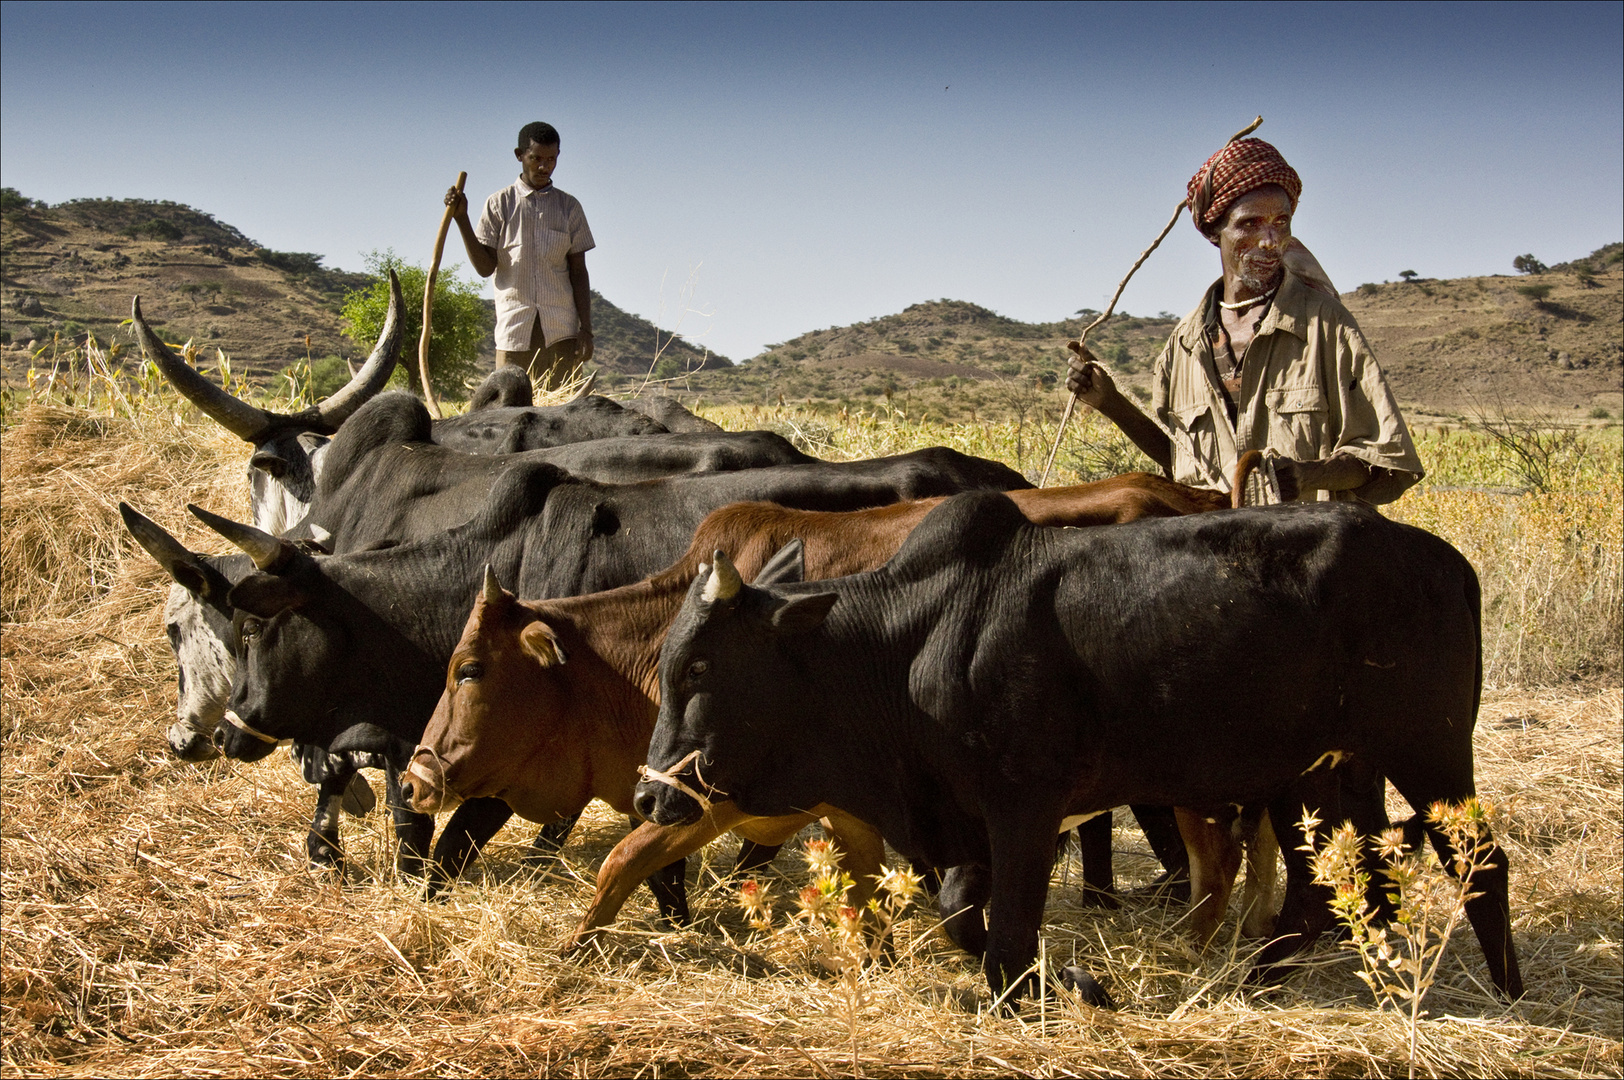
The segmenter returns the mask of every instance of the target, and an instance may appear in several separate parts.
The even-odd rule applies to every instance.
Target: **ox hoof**
[[[1084,970],[1076,966],[1068,966],[1061,969],[1059,976],[1060,985],[1078,994],[1084,1003],[1097,1008],[1115,1010],[1116,1006],[1101,984]]]
[[[1081,896],[1082,907],[1115,910],[1121,907],[1121,901],[1115,891],[1086,887]]]
[[[311,868],[319,870],[327,870],[342,874],[345,868],[344,856],[337,843],[315,834],[310,834],[307,838],[307,857]]]

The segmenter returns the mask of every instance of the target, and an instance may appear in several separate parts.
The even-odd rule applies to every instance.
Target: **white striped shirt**
[[[579,201],[553,185],[537,190],[521,179],[489,197],[475,231],[476,239],[497,251],[497,266],[494,276],[496,320],[495,349],[516,352],[544,345],[530,340],[532,326],[538,315],[547,345],[578,336],[580,327],[565,256],[589,251],[596,245]]]

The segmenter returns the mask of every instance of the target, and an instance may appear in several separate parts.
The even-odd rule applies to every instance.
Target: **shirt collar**
[[[555,185],[550,183],[544,188],[533,188],[527,183],[521,174],[515,185],[521,197],[527,197],[533,194],[539,193],[544,194],[550,193],[555,190]]]
[[[1288,332],[1306,341],[1308,288],[1290,269],[1284,269],[1282,281],[1273,299],[1269,310],[1257,332],[1260,337],[1277,329]],[[1207,291],[1202,301],[1186,320],[1181,329],[1181,338],[1186,350],[1194,351],[1209,334],[1218,317],[1218,301],[1222,295],[1223,281],[1221,277]]]

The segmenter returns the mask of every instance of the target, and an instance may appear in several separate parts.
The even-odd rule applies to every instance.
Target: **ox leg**
[[[1031,969],[1038,950],[1038,940],[1053,861],[1050,835],[1054,825],[1018,820],[990,823],[992,882],[983,969],[994,997],[1007,994],[1006,1004],[1012,1010],[1022,996],[1034,988]],[[1068,978],[1092,1004],[1109,1006],[1110,999],[1094,980],[1084,972],[1068,970]]]
[[[1278,840],[1273,830],[1272,821],[1266,809],[1260,806],[1249,806],[1244,810],[1240,821],[1246,853],[1247,873],[1243,897],[1242,933],[1249,938],[1266,939],[1273,935],[1277,882]]]
[[[408,807],[400,789],[401,768],[392,760],[386,763],[386,803],[392,816],[397,843],[397,870],[405,876],[424,877],[425,864],[429,854],[434,828],[434,818],[430,815],[416,813]]]
[[[686,892],[686,854],[667,865],[660,866],[645,879],[656,901],[659,921],[664,926],[685,926],[691,921]],[[634,817],[627,820],[634,830],[641,824]]]
[[[691,920],[686,891],[686,856],[659,869],[645,880],[655,898],[661,924],[668,927],[687,926]]]
[[[776,857],[782,846],[757,843],[748,839],[743,839],[734,867],[730,873],[731,880],[742,880],[770,865]]]
[[[333,770],[341,775],[325,774],[317,787],[316,808],[306,837],[307,855],[312,867],[330,869],[343,874],[344,860],[339,833],[340,810],[343,794],[354,772],[350,770]]]
[[[1108,908],[1117,908],[1112,860],[1113,814],[1107,811],[1076,826],[1084,888],[1082,899],[1084,906]]]
[[[1290,972],[1284,961],[1297,952],[1312,945],[1335,920],[1330,904],[1332,893],[1328,887],[1314,883],[1309,853],[1302,849],[1307,841],[1300,824],[1305,807],[1315,810],[1317,817],[1326,818],[1320,811],[1329,800],[1324,798],[1324,784],[1310,785],[1300,783],[1289,795],[1271,801],[1268,812],[1275,832],[1280,839],[1278,847],[1286,868],[1285,895],[1275,926],[1273,939],[1264,947],[1247,979],[1250,984],[1276,982]]]
[[[432,899],[460,876],[478,855],[482,848],[511,817],[513,812],[505,802],[495,798],[474,798],[461,803],[451,816],[434,847],[434,854],[426,886],[426,899]]]
[[[962,950],[977,958],[984,957],[987,941],[987,930],[984,912],[992,892],[992,875],[989,868],[976,864],[967,864],[950,868],[942,875],[937,900],[943,930],[951,941]]]
[[[1480,841],[1485,845],[1481,856],[1482,868],[1473,873],[1472,886],[1477,895],[1465,903],[1466,914],[1485,957],[1493,983],[1507,998],[1515,1000],[1525,993],[1511,930],[1509,903],[1509,859],[1485,829]],[[1470,746],[1464,752],[1464,766],[1437,755],[1423,761],[1423,755],[1413,755],[1395,764],[1389,775],[1400,793],[1420,815],[1435,802],[1457,804],[1476,794],[1471,775]],[[1454,875],[1456,852],[1446,836],[1428,822],[1425,829],[1443,865]]]
[[[1335,768],[1339,809],[1338,820],[1351,820],[1360,836],[1375,837],[1380,835],[1392,825],[1386,810],[1386,781],[1384,775],[1355,758]],[[1362,853],[1363,870],[1371,876],[1365,899],[1382,924],[1390,922],[1397,914],[1389,895],[1382,860],[1373,847],[1366,845]],[[1413,842],[1420,840],[1418,833],[1409,839]]]
[[[1190,926],[1199,948],[1205,948],[1216,933],[1224,917],[1241,860],[1239,845],[1230,829],[1231,821],[1227,808],[1209,813],[1179,806],[1175,813],[1190,863]]]
[[[610,852],[598,871],[596,895],[565,950],[570,951],[583,945],[602,927],[611,923],[638,884],[672,862],[698,849],[736,824],[745,816],[731,802],[713,804],[711,811],[691,826],[662,827],[649,823],[641,823]]]
[[[577,813],[542,826],[533,841],[530,850],[526,852],[521,861],[524,865],[537,868],[551,865],[557,858],[563,846],[582,814]]]
[[[1180,834],[1173,808],[1131,803],[1130,809],[1164,871],[1150,886],[1151,892],[1158,892],[1175,901],[1187,901],[1189,890],[1189,857]]]

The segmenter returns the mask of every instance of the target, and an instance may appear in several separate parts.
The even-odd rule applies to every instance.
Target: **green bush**
[[[1542,284],[1531,284],[1517,287],[1516,292],[1537,302],[1547,299],[1552,290],[1553,285],[1541,283]]]
[[[1521,273],[1536,274],[1543,273],[1549,268],[1532,254],[1525,254],[1513,258],[1513,268]]]
[[[1373,283],[1364,283],[1359,286],[1357,291],[1360,295],[1369,297],[1377,295],[1380,290],[1380,286]]]
[[[31,208],[35,205],[35,201],[23,195],[14,187],[0,187],[0,212],[7,212]]]
[[[432,335],[429,353],[432,386],[436,395],[460,400],[469,396],[467,382],[476,376],[480,343],[490,330],[489,317],[476,283],[461,280],[455,273],[443,270],[436,277],[433,306]],[[348,324],[344,332],[362,350],[370,351],[382,329],[390,298],[386,275],[391,268],[399,276],[405,302],[404,335],[401,356],[404,371],[397,371],[392,384],[417,389],[417,351],[422,325],[422,300],[427,274],[425,268],[404,262],[391,249],[368,254],[365,259],[366,270],[377,277],[370,286],[346,294],[341,314]]]
[[[182,231],[171,222],[160,219],[151,219],[122,229],[123,235],[139,239],[145,238],[166,241],[179,241],[183,235]]]

